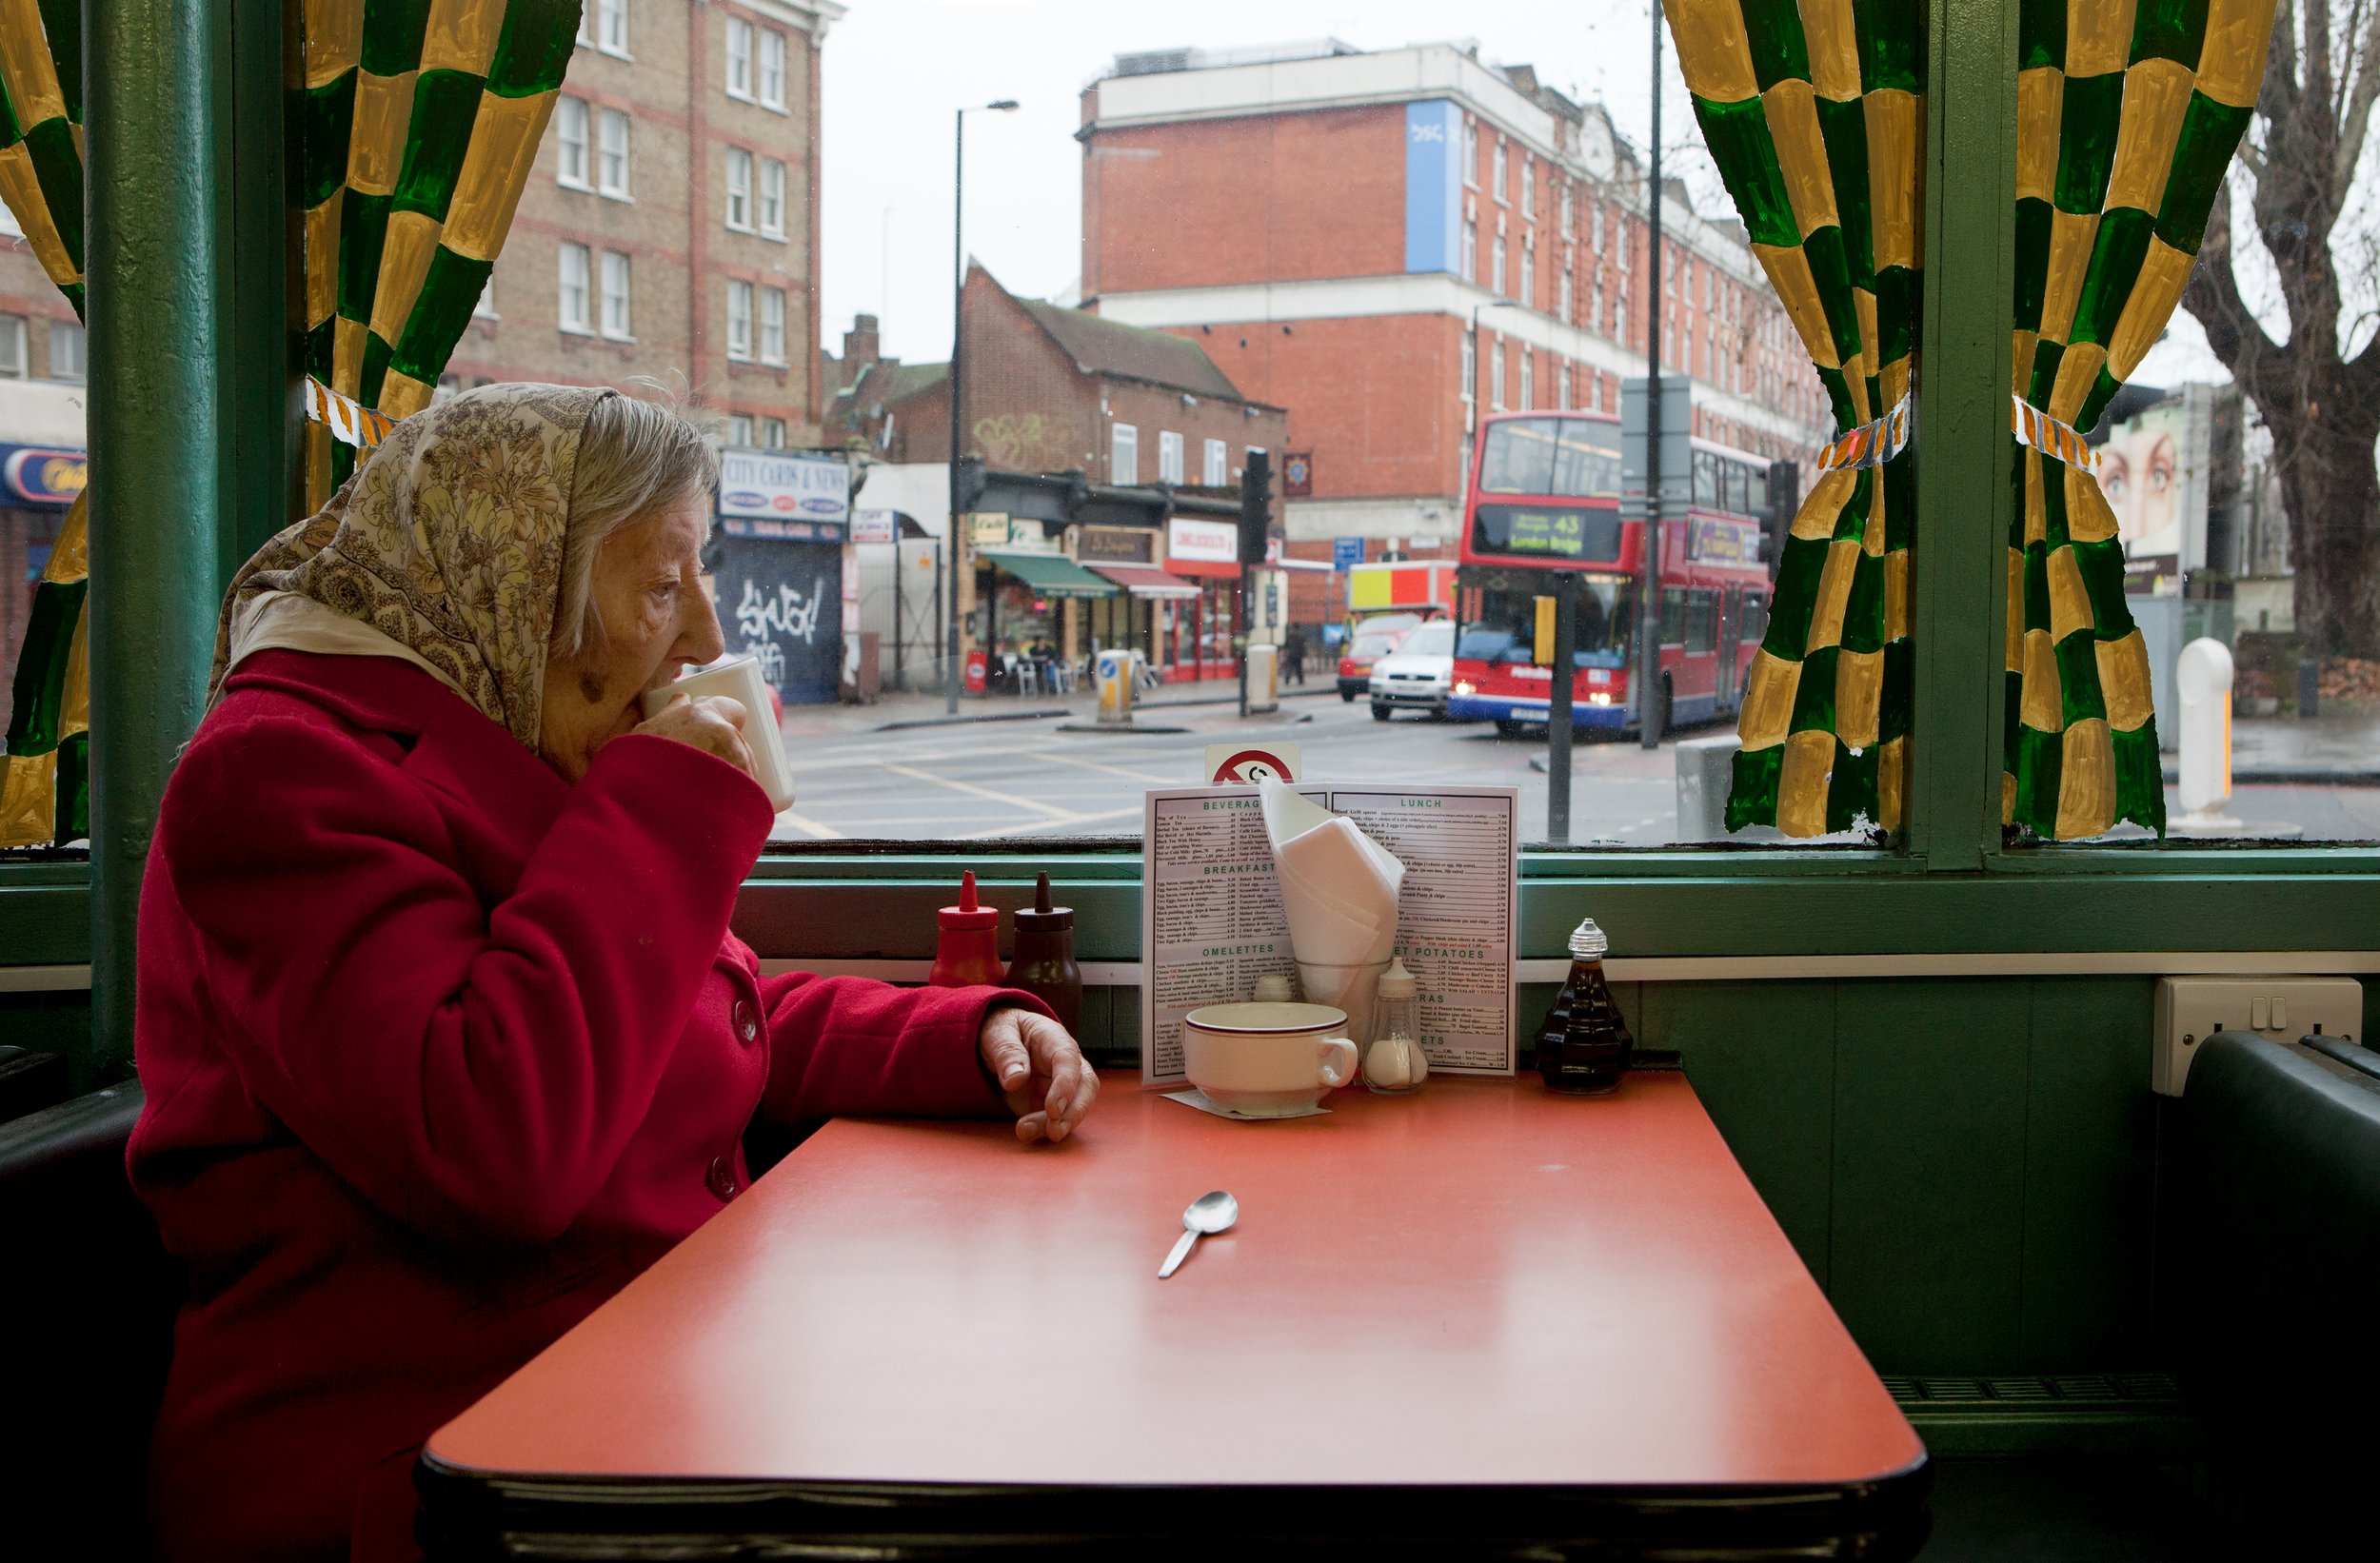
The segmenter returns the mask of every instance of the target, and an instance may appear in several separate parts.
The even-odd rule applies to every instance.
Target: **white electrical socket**
[[[2195,1052],[2208,1038],[2219,1031],[2251,1031],[2278,1041],[2293,1041],[2312,1032],[2357,1040],[2362,1030],[2363,1004],[2359,980],[2348,978],[2287,977],[2192,977],[2161,978],[2155,995],[2153,1089],[2159,1094],[2180,1097]]]

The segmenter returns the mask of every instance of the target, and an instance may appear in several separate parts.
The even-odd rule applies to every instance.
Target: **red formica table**
[[[1219,1120],[1115,1077],[1074,1143],[1026,1149],[1004,1124],[855,1120],[831,1123],[651,1270],[429,1441],[421,1463],[425,1536],[442,1556],[823,1555],[801,1549],[894,1549],[863,1555],[1104,1554],[1630,1555],[1908,1557],[1925,1536],[1926,1453],[1735,1161],[1682,1074],[1636,1073],[1610,1098],[1556,1098],[1533,1080],[1437,1079],[1408,1099],[1338,1092],[1326,1117],[1257,1124]],[[1171,1280],[1155,1275],[1191,1198],[1220,1187],[1240,1199],[1238,1228],[1204,1241]]]

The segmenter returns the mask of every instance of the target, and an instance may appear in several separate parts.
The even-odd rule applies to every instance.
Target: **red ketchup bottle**
[[[938,951],[927,979],[928,985],[949,987],[1001,984],[1003,967],[998,953],[998,908],[979,906],[974,874],[971,870],[963,872],[959,904],[938,909]]]

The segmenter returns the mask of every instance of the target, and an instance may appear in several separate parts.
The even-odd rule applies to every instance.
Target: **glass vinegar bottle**
[[[1609,945],[1605,936],[1590,917],[1574,933],[1569,943],[1574,960],[1570,974],[1537,1036],[1537,1065],[1547,1089],[1571,1094],[1606,1094],[1616,1088],[1632,1058],[1634,1041],[1603,974],[1602,961]]]

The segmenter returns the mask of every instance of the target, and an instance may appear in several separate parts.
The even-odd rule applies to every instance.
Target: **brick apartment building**
[[[1081,474],[1088,483],[1236,491],[1250,449],[1279,450],[1289,424],[1285,409],[1250,399],[1218,367],[1200,341],[1011,294],[980,266],[970,266],[962,298],[965,336],[963,451],[1000,471]],[[1109,563],[1151,566],[1174,577],[1173,584],[1143,583],[1110,599],[1046,610],[1049,639],[1072,657],[1090,643],[1140,645],[1156,665],[1186,677],[1220,676],[1230,669],[1231,595],[1239,566],[1207,551],[1189,552],[1186,536],[1172,529],[1139,540],[1103,536],[1098,542],[1114,550]],[[949,453],[948,364],[906,365],[882,357],[875,317],[861,316],[823,372],[840,386],[825,422],[825,444],[863,445],[880,462],[903,465],[946,463]]]
[[[4,731],[12,705],[10,686],[30,612],[33,584],[47,564],[61,520],[83,482],[85,443],[82,394],[86,371],[84,328],[35,256],[4,204],[0,204],[0,731]]]
[[[1327,560],[1335,538],[1361,537],[1372,558],[1393,545],[1418,559],[1454,555],[1473,434],[1480,413],[1535,406],[1617,410],[1621,380],[1644,372],[1647,184],[1636,154],[1601,110],[1543,88],[1529,67],[1494,67],[1448,43],[1365,53],[1335,41],[1248,51],[1177,50],[1121,57],[1082,97],[1082,296],[1103,317],[1194,337],[1237,386],[1290,410],[1287,448],[1312,456],[1311,494],[1286,505],[1290,556]],[[1737,223],[1696,215],[1673,181],[1664,200],[1664,366],[1693,376],[1696,434],[1765,457],[1808,458],[1827,436],[1825,396]],[[1293,615],[1309,622],[1329,616],[1324,576],[1297,572]]]
[[[843,6],[823,0],[585,0],[578,47],[483,307],[452,356],[443,389],[513,379],[619,385],[640,376],[689,386],[724,421],[727,444],[774,447],[816,445],[825,391],[819,378],[820,51]]]

